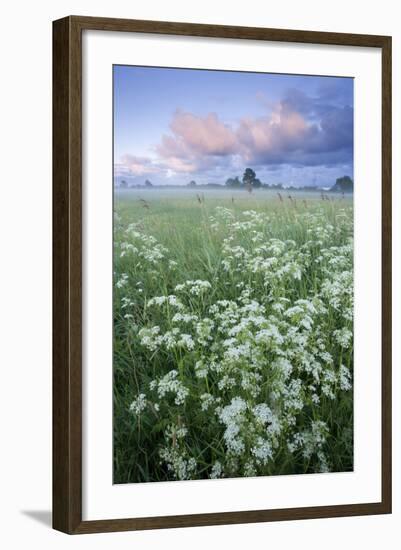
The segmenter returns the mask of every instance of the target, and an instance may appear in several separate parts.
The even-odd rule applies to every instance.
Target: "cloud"
[[[221,169],[232,169],[247,165],[263,167],[267,169],[287,165],[302,167],[329,166],[352,163],[353,155],[353,107],[338,100],[339,94],[336,86],[323,88],[314,96],[308,95],[297,89],[289,89],[281,100],[273,104],[266,105],[267,115],[256,117],[242,117],[234,127],[224,123],[215,112],[202,116],[180,110],[175,111],[170,122],[170,133],[162,135],[161,142],[154,147],[155,159],[125,155],[122,159],[122,165],[134,175],[150,174],[156,172],[188,174],[212,172]],[[259,101],[267,101],[266,97],[261,91],[258,95]]]
[[[192,172],[202,169],[207,169],[212,165],[211,157],[223,157],[234,154],[237,150],[238,146],[235,134],[230,127],[222,122],[215,113],[210,113],[204,117],[197,116],[191,113],[178,110],[174,114],[170,126],[172,135],[163,135],[161,143],[156,146],[156,151],[159,157],[168,168],[180,172]]]
[[[353,150],[353,108],[348,105],[337,106],[325,102],[325,98],[308,96],[299,90],[290,89],[283,99],[275,105],[269,116],[263,117],[242,119],[237,132],[243,158],[248,162],[257,165],[273,165],[290,164],[301,166],[329,165],[347,162],[352,162]]]
[[[154,164],[151,158],[145,157],[140,157],[130,154],[126,154],[121,157],[121,163],[115,165],[115,169],[116,175],[123,175],[140,176],[148,174],[156,173],[160,171],[160,167]]]
[[[353,105],[353,86],[349,86],[347,80],[349,79],[337,78],[331,78],[325,80],[323,84],[321,84],[318,90],[318,96],[319,100],[325,103],[332,103],[336,105]]]
[[[250,118],[242,119],[237,132],[238,140],[240,144],[240,152],[246,161],[251,162],[281,163],[281,159],[297,151],[301,151],[305,145],[305,141],[311,140],[316,132],[316,127],[309,125],[305,119],[300,113],[288,111],[280,104],[272,114],[268,117]]]
[[[192,162],[183,158],[173,156],[169,156],[162,164],[165,168],[167,170],[178,173],[192,173],[196,172],[201,168],[200,164]]]
[[[313,97],[307,95],[302,91],[295,88],[289,88],[287,92],[283,99],[280,103],[282,109],[288,112],[297,112],[304,115],[309,115],[314,112],[317,102]]]

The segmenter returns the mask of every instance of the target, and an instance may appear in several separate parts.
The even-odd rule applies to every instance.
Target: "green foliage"
[[[226,181],[225,185],[228,187],[239,189],[240,188],[242,184],[237,175],[235,178],[228,178]]]
[[[352,179],[348,176],[344,176],[342,177],[337,179],[335,184],[331,189],[332,192],[352,193],[354,184]]]
[[[320,201],[319,195],[307,194],[307,201],[280,201],[275,193],[236,193],[234,200],[228,192],[208,191],[202,201],[189,191],[148,191],[146,209],[135,194],[116,194],[114,285],[114,481],[118,483],[258,475],[271,475],[353,470],[352,335],[352,202],[346,199]]]
[[[237,175],[235,178],[228,178],[225,183],[226,186],[235,189],[244,188],[248,190],[256,189],[262,187],[262,182],[256,177],[256,173],[250,168],[246,168],[241,181]]]
[[[248,188],[252,188],[256,179],[256,173],[250,168],[246,168],[242,178],[243,185]]]

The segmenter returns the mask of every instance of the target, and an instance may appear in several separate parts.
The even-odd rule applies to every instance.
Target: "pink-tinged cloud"
[[[304,117],[300,114],[296,112],[290,112],[285,110],[280,103],[269,117],[251,118],[243,118],[240,123],[237,133],[237,139],[240,146],[240,153],[246,161],[251,161],[261,155],[272,154],[277,154],[302,149],[305,142],[315,131],[313,125],[308,124]]]
[[[141,176],[147,174],[156,173],[160,171],[159,166],[153,164],[152,159],[145,157],[139,157],[134,155],[126,154],[121,157],[121,164],[116,166],[122,171],[125,171],[129,174],[136,176]]]
[[[194,172],[199,169],[200,163],[196,164],[185,158],[174,157],[170,157],[164,161],[157,159],[156,160],[149,157],[140,157],[128,154],[121,156],[121,162],[115,165],[115,175],[120,176],[131,176],[135,177],[144,176],[149,176],[153,174],[167,173],[172,171],[179,173],[189,173]]]
[[[199,170],[200,165],[196,163],[189,160],[183,159],[179,157],[170,157],[163,162],[162,161],[162,166],[167,170],[179,173],[193,173]]]
[[[178,110],[174,113],[170,125],[171,132],[162,136],[160,143],[155,146],[153,159],[126,155],[122,159],[122,164],[129,173],[136,176],[155,173],[169,174],[173,173],[190,174],[225,168],[229,169],[246,165],[265,166],[273,167],[283,164],[294,164],[308,166],[319,164],[329,165],[352,159],[353,135],[353,109],[349,107],[328,106],[296,90],[290,90],[284,99],[271,106],[269,114],[259,117],[245,117],[239,120],[235,128],[226,124],[214,113],[210,113],[203,117]]]
[[[236,136],[230,127],[219,120],[218,116],[214,113],[210,113],[205,117],[200,117],[190,113],[179,111],[176,111],[170,124],[173,136],[163,136],[161,144],[156,149],[159,155],[164,158],[174,157],[178,158],[199,157],[204,155],[209,156],[224,156],[236,153],[237,147]]]
[[[204,117],[197,116],[191,113],[176,111],[170,124],[171,134],[162,136],[161,142],[155,149],[162,164],[167,168],[176,172],[185,172],[190,173],[200,171],[226,162],[227,157],[240,159],[244,162],[254,162],[267,155],[273,158],[282,153],[302,149],[303,145],[316,131],[316,127],[309,124],[301,114],[286,107],[281,103],[277,103],[269,116],[256,118],[242,118],[235,129],[223,123],[216,114],[210,113]]]

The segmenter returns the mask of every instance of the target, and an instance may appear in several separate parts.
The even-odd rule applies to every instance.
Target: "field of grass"
[[[270,192],[173,190],[125,190],[115,192],[114,323],[114,482],[119,483],[305,473],[353,470],[353,397],[352,384],[353,358],[353,200],[336,195],[325,197],[310,193],[279,196]]]

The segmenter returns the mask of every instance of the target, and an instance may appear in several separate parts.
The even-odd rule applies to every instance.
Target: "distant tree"
[[[191,180],[187,185],[189,186],[187,187],[196,187],[196,185],[197,185],[195,180]]]
[[[128,186],[127,182],[125,180],[121,180],[120,185],[120,187],[126,189]]]
[[[242,179],[243,184],[246,189],[251,192],[255,187],[259,187],[262,185],[261,184],[260,180],[256,178],[256,173],[250,168],[246,168]]]
[[[240,188],[242,184],[237,175],[235,178],[228,178],[225,183],[225,184],[227,187],[236,188]]]
[[[335,185],[330,189],[330,191],[347,193],[352,193],[353,191],[354,182],[353,181],[350,177],[345,175],[346,176],[340,177],[342,178],[337,178]]]
[[[253,188],[258,188],[262,187],[262,182],[257,178],[255,178],[253,182]]]
[[[145,182],[145,186],[148,187],[153,187],[153,184],[147,179]]]

